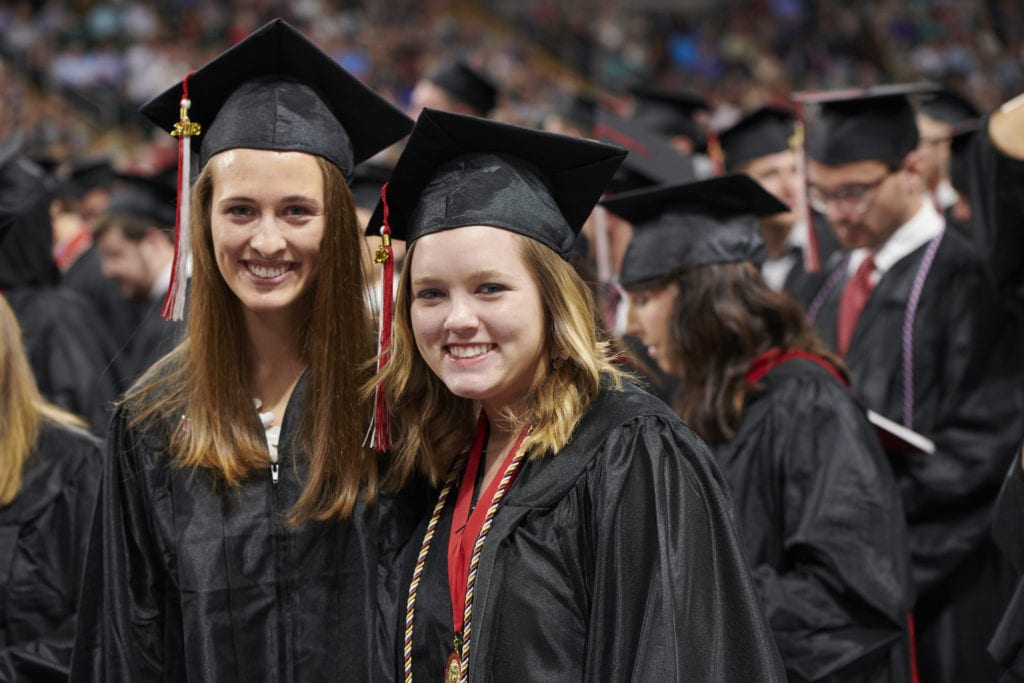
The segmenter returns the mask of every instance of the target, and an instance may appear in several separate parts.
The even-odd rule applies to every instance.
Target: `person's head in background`
[[[141,302],[151,302],[163,297],[169,284],[174,252],[175,201],[176,195],[175,174],[173,170],[149,176],[123,175],[121,184],[111,197],[106,209],[99,217],[93,230],[94,242],[100,255],[102,275],[117,282],[124,298]]]
[[[762,218],[761,223],[767,258],[778,258],[783,252],[794,226],[799,221],[800,194],[804,188],[798,170],[797,146],[795,139],[795,117],[790,111],[775,107],[763,107],[742,118],[730,127],[719,132],[719,140],[724,159],[725,170],[730,173],[744,173],[755,180],[787,207],[786,211]]]
[[[882,92],[825,94],[818,102],[820,107],[817,117],[807,120],[807,179],[809,200],[814,208],[826,216],[841,246],[847,250],[862,248],[876,251],[904,224],[921,209],[924,191],[915,112],[906,93],[914,86],[887,87]]]
[[[627,331],[644,341],[650,355],[662,369],[681,380],[674,404],[678,414],[711,444],[733,438],[742,416],[744,398],[749,388],[743,379],[755,357],[773,347],[813,350],[831,357],[812,333],[799,305],[787,296],[769,289],[758,269],[764,253],[759,218],[776,214],[785,206],[749,177],[737,174],[686,184],[636,191],[610,198],[604,202],[610,211],[626,216],[636,227],[623,263],[622,282],[630,300],[630,317]]]
[[[980,116],[980,112],[969,100],[953,91],[946,89],[924,95],[919,101],[916,113],[916,119],[920,138],[918,148],[921,160],[922,175],[929,194],[944,193],[936,196],[945,208],[953,203],[954,199],[948,192],[950,180],[951,145],[954,132],[967,122],[977,120]]]
[[[494,109],[497,103],[499,90],[491,78],[469,64],[466,60],[460,58],[442,62],[417,80],[411,95],[409,114],[415,120],[424,108],[428,108],[482,117],[488,116]]]

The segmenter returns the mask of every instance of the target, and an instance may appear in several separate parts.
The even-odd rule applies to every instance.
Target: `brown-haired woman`
[[[202,125],[201,170],[192,196],[190,236],[192,271],[185,341],[144,375],[125,397],[115,418],[85,580],[90,589],[81,610],[92,626],[76,642],[74,678],[86,680],[366,680],[372,677],[372,624],[378,536],[373,500],[378,478],[375,456],[362,446],[369,413],[357,394],[369,374],[358,370],[373,353],[372,327],[363,297],[363,245],[347,183],[354,164],[406,134],[412,122],[279,19],[265,26],[187,79],[192,118]],[[168,127],[178,118],[183,83],[144,106],[144,114]]]
[[[631,330],[644,340],[658,364],[682,380],[675,409],[709,443],[730,486],[746,552],[791,680],[909,681],[911,664],[907,616],[913,601],[906,537],[898,490],[873,428],[847,391],[841,362],[812,334],[796,301],[767,287],[755,263],[763,251],[757,217],[781,211],[777,201],[747,176],[737,175],[611,197],[605,207],[634,222],[635,231],[624,260],[622,279],[630,300]]]
[[[66,677],[74,638],[80,574],[84,562],[88,530],[100,477],[101,443],[84,431],[85,422],[41,398],[22,344],[20,327],[4,296],[0,296],[0,541],[0,680],[47,680]]]
[[[396,418],[395,473],[401,479],[420,473],[443,485],[433,510],[388,576],[388,603],[404,607],[389,632],[400,640],[387,654],[403,680],[547,680],[558,681],[783,680],[781,664],[736,540],[717,470],[704,446],[663,403],[627,382],[595,335],[593,300],[586,285],[567,261],[576,233],[625,153],[614,146],[425,109],[395,169],[378,214],[409,247],[399,286],[390,359],[378,378]]]

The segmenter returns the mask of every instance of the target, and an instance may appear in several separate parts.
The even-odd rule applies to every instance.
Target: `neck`
[[[485,410],[489,424],[488,436],[486,446],[486,456],[484,465],[487,469],[486,478],[489,482],[491,476],[506,455],[508,450],[519,435],[521,430],[504,418],[500,409],[491,411]]]
[[[246,310],[245,318],[251,356],[253,362],[250,380],[250,389],[255,397],[262,401],[265,410],[273,410],[279,414],[290,393],[306,364],[300,352],[300,341],[298,331],[301,326],[300,321],[289,319],[294,316],[274,315],[258,315]]]

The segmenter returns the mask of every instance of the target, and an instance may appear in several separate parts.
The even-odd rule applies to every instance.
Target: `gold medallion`
[[[448,659],[445,669],[445,683],[459,683],[461,676],[461,662],[458,653],[453,652]]]

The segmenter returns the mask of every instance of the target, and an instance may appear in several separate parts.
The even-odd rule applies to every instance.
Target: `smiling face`
[[[454,395],[464,398],[479,400],[493,421],[505,406],[518,406],[536,382],[543,376],[549,360],[545,330],[545,314],[539,289],[520,252],[519,237],[508,231],[486,226],[469,226],[435,233],[418,238],[410,265],[410,318],[417,347],[425,362]]]
[[[681,376],[682,370],[676,363],[672,348],[671,324],[679,289],[675,282],[670,282],[664,286],[641,289],[627,292],[629,303],[629,313],[626,333],[642,340],[649,355],[663,371],[677,377]]]
[[[211,232],[214,254],[221,276],[241,303],[246,315],[296,314],[317,273],[319,254],[325,223],[324,178],[316,158],[306,153],[242,149],[233,149],[214,156],[209,163],[212,175]]]

